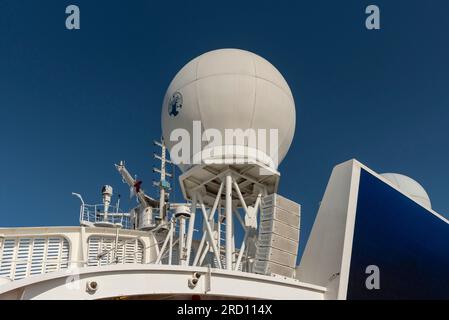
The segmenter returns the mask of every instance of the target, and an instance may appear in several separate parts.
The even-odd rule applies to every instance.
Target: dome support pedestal
[[[180,257],[182,265],[189,265],[191,260],[192,240],[195,222],[195,212],[198,208],[202,211],[203,223],[203,233],[200,243],[191,265],[201,265],[204,261],[207,252],[213,251],[216,267],[236,271],[242,268],[243,259],[246,263],[246,269],[250,268],[250,261],[248,253],[254,248],[257,225],[257,213],[260,207],[262,197],[277,191],[280,176],[278,172],[260,164],[234,164],[230,165],[220,164],[207,165],[203,164],[194,167],[180,176],[180,182],[183,194],[186,200],[192,200],[191,212],[185,243],[181,238],[179,251],[185,253]],[[239,249],[236,250],[234,222],[240,223],[244,231],[244,237]],[[221,246],[221,235],[224,231],[225,237],[225,246]],[[240,216],[239,209],[245,214],[244,218]],[[221,253],[224,247],[224,257]]]

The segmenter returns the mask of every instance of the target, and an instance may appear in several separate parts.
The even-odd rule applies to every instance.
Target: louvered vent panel
[[[143,263],[143,251],[144,249],[142,243],[136,239],[119,239],[116,251],[115,246],[115,237],[107,237],[91,236],[88,241],[88,266],[103,266],[115,263],[129,264],[134,263]]]
[[[25,238],[9,238],[5,239],[0,253],[0,276],[9,278],[13,280],[18,280],[30,276],[44,273],[57,271],[68,268],[69,260],[69,244],[67,240],[62,237],[29,237]]]
[[[88,266],[98,266],[99,262],[97,258],[98,253],[100,252],[100,248],[101,242],[99,237],[93,237],[93,236],[89,238],[88,243]]]
[[[139,263],[144,263],[144,254],[143,256],[144,248],[143,243],[137,240],[136,239],[137,246],[136,257],[136,261]]]
[[[61,251],[61,255],[60,268],[63,269],[68,268],[69,264],[68,265],[69,257],[69,248],[68,241],[65,239],[63,239],[63,241]]]
[[[12,278],[12,270],[15,251],[16,241],[16,239],[5,239],[3,244],[0,269],[0,276],[5,277]]]
[[[123,247],[125,252],[124,255],[124,259],[125,259],[124,263],[135,263],[135,261],[142,261],[138,259],[137,259],[136,255],[139,251],[137,247],[136,249],[136,241],[131,241],[133,242],[126,242],[126,243]]]
[[[46,244],[46,240],[41,238],[35,238],[34,240],[33,247],[33,251],[31,265],[30,275],[34,275],[41,274],[43,271],[44,259]],[[67,259],[68,261],[68,256]]]
[[[31,246],[30,247],[31,239],[27,238],[24,239],[20,239],[19,242],[18,251],[16,260],[15,271],[15,277],[14,277],[16,280],[21,279],[27,276],[27,271],[29,263],[30,252]]]
[[[100,260],[100,266],[103,266],[108,265],[112,263],[112,257],[113,251],[112,253],[113,243],[113,238],[103,238],[102,241],[101,251],[98,253],[102,255],[101,256],[99,262]]]
[[[58,238],[50,238],[48,242],[46,258],[45,271],[48,272],[52,272],[57,270],[59,257],[60,257],[60,242]]]

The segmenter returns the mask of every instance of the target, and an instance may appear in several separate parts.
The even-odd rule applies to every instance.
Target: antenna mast
[[[172,174],[166,172],[166,168],[167,164],[172,164],[172,162],[167,159],[166,152],[166,147],[163,138],[161,138],[161,141],[154,141],[154,145],[161,148],[161,155],[154,153],[154,158],[160,160],[160,169],[153,167],[153,172],[160,174],[160,178],[158,182],[153,182],[153,186],[154,185],[159,188],[159,192],[160,196],[159,201],[159,216],[161,223],[167,221],[166,207],[166,203],[168,199],[169,192],[171,190],[170,183],[165,179],[174,177]]]

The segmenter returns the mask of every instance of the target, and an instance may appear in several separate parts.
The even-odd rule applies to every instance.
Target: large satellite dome
[[[429,197],[427,193],[423,187],[416,181],[409,177],[401,174],[393,173],[385,173],[380,175],[388,180],[399,189],[420,204],[425,207],[431,209],[431,202]]]
[[[216,129],[225,137],[225,129],[255,129],[278,130],[278,153],[276,165],[270,164],[264,156],[258,156],[257,161],[261,161],[275,169],[287,153],[294,135],[296,118],[295,105],[291,91],[287,83],[281,74],[273,65],[263,58],[251,52],[235,49],[222,49],[206,53],[192,60],[179,71],[170,84],[164,98],[162,109],[162,129],[165,142],[170,152],[178,142],[169,140],[174,129],[185,129],[193,136],[192,121],[201,121],[201,129]],[[184,172],[190,165],[178,165]],[[241,148],[248,147],[245,143]],[[192,152],[191,159],[196,155]]]

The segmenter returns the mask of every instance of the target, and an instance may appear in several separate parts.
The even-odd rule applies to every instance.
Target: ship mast
[[[160,168],[153,167],[153,172],[157,173],[161,176],[158,182],[154,181],[152,184],[159,188],[159,216],[161,223],[166,222],[167,218],[167,205],[166,205],[169,193],[167,193],[171,190],[170,185],[171,184],[167,181],[167,177],[172,179],[173,175],[166,172],[166,168],[167,164],[172,164],[172,162],[167,159],[166,152],[166,147],[163,139],[160,141],[154,141],[154,145],[161,148],[161,155],[154,153],[154,158],[160,160]]]

